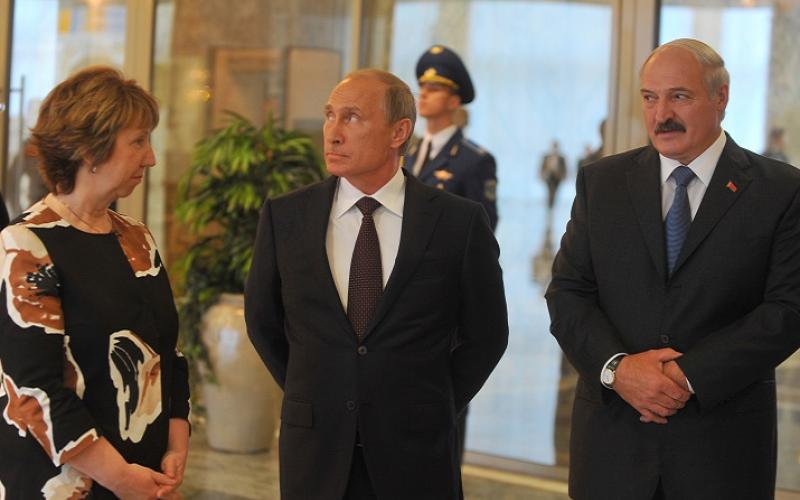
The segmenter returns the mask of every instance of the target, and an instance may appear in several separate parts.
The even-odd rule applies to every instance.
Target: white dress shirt
[[[714,172],[726,142],[726,136],[723,130],[720,135],[711,146],[694,160],[686,166],[694,172],[695,176],[690,182],[687,188],[692,220],[694,219]],[[671,173],[682,163],[659,154],[660,160],[660,170],[662,201],[662,219],[666,218],[667,213],[672,204],[677,184]]]
[[[335,192],[326,235],[326,250],[333,278],[343,307],[347,309],[350,268],[353,252],[363,216],[355,204],[358,200],[367,195],[360,191],[344,178],[340,178]],[[395,263],[398,251],[401,233],[406,180],[399,167],[392,179],[376,192],[370,196],[380,202],[381,206],[372,213],[378,236],[381,255],[383,287],[385,287]]]
[[[687,188],[692,220],[693,220],[698,210],[726,143],[726,136],[723,129],[715,142],[693,161],[686,166],[694,172],[695,176],[690,182]],[[674,169],[683,164],[678,161],[671,159],[659,154],[662,202],[662,219],[665,219],[674,199],[677,182],[671,175]],[[602,380],[602,372],[615,357],[628,353],[616,353],[607,360],[601,371],[601,383],[605,386]],[[687,377],[686,381],[691,393],[694,393],[693,387]]]
[[[419,175],[426,156],[432,159],[436,157],[442,149],[452,137],[458,129],[456,125],[451,125],[433,134],[426,132],[419,149],[419,153],[413,166],[412,171],[416,177]],[[430,150],[427,155],[424,154],[427,150],[430,143]]]

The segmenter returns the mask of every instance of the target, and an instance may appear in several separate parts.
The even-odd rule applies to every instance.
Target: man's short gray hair
[[[640,77],[644,68],[653,56],[669,48],[681,48],[690,52],[705,70],[704,79],[709,96],[716,95],[723,85],[729,85],[730,77],[728,72],[725,66],[723,58],[711,47],[705,43],[695,39],[682,38],[671,41],[660,46],[653,50],[644,63],[640,71]]]

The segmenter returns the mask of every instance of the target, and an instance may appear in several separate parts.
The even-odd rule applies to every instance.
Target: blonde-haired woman
[[[112,68],[95,67],[82,70],[53,89],[42,105],[30,140],[39,157],[41,173],[51,192],[0,232],[0,409],[5,417],[0,422],[0,498],[163,498],[175,495],[183,476],[189,437],[188,369],[185,359],[176,351],[177,317],[168,279],[151,234],[143,224],[108,208],[117,199],[128,195],[142,180],[146,169],[156,164],[149,135],[158,122],[158,105],[147,92]]]

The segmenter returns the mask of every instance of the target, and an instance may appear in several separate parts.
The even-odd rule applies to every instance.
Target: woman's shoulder
[[[8,228],[21,227],[29,229],[41,228],[46,229],[59,226],[68,227],[69,223],[64,219],[42,199],[24,211],[9,223]]]

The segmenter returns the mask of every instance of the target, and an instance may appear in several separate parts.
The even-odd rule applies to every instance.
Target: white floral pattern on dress
[[[45,500],[78,500],[88,498],[91,492],[93,481],[88,477],[83,475],[67,464],[62,467],[60,473],[46,482],[41,491]]]
[[[141,440],[149,424],[153,423],[161,413],[162,405],[160,356],[145,342],[130,330],[122,330],[111,335],[109,343],[109,366],[112,382],[117,391],[118,420],[121,437],[136,443]]]

